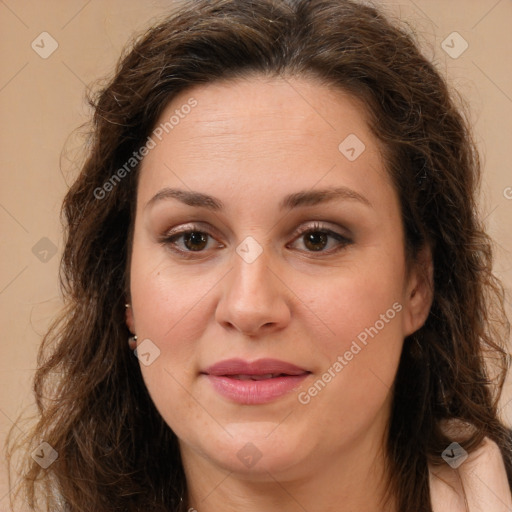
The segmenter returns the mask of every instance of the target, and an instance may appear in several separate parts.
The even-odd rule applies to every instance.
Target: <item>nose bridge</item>
[[[247,303],[246,307],[253,309],[262,308],[272,302],[276,292],[270,268],[272,264],[271,250],[267,245],[263,246],[251,236],[247,236],[236,248],[236,254],[233,255],[233,263],[234,267],[231,278],[230,291],[239,304],[243,304]],[[265,302],[257,303],[257,300]]]
[[[248,237],[237,246],[236,251],[233,255],[233,268],[226,281],[217,311],[217,320],[225,325],[230,325],[242,332],[254,334],[264,326],[282,327],[290,317],[288,306],[283,287],[274,274],[272,252],[268,246],[263,246],[252,237]]]
[[[233,259],[234,268],[232,285],[241,288],[236,291],[241,292],[241,298],[248,298],[251,293],[254,296],[269,294],[271,286],[269,275],[271,275],[270,267],[271,263],[270,250],[268,247],[264,248],[257,242],[247,240],[238,245],[236,251],[236,255]]]

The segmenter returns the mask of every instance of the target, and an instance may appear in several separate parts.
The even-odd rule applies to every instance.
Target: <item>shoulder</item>
[[[447,457],[460,457],[458,462],[463,461],[458,467],[456,462],[435,467],[429,466],[430,487],[433,511],[438,512],[512,512],[512,496],[508,481],[503,459],[498,445],[487,437],[477,449],[468,455],[464,461],[465,452],[457,452],[457,448],[446,453]]]

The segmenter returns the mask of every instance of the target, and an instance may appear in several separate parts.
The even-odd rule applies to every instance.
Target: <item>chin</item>
[[[206,446],[203,438],[199,452],[216,465],[227,471],[255,480],[269,480],[269,473],[273,476],[298,473],[300,467],[305,465],[309,455],[314,453],[315,447],[311,437],[300,433],[296,425],[290,424],[285,425],[274,422],[251,422],[226,424],[226,429],[231,435],[223,435],[216,439],[211,439]]]

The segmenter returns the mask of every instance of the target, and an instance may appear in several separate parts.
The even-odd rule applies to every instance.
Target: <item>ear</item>
[[[433,299],[434,292],[433,287],[433,270],[432,252],[430,246],[425,245],[420,251],[410,271],[406,286],[404,297],[404,313],[403,317],[404,325],[404,334],[407,336],[415,332],[423,326],[429,314]]]
[[[135,334],[136,330],[135,332],[134,318],[132,306],[127,301],[127,306],[125,309],[125,321],[128,328],[132,334]]]

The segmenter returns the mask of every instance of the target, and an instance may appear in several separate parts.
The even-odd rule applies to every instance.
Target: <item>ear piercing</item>
[[[137,346],[137,336],[135,335],[132,336],[128,338],[128,343],[129,347],[131,350],[135,350]],[[126,303],[125,306],[125,308],[130,308],[131,306],[130,304]]]
[[[131,350],[135,350],[137,346],[137,336],[135,335],[128,338],[128,343],[129,347]]]

